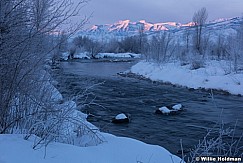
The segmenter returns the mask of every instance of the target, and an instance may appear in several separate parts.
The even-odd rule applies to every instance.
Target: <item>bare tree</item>
[[[70,23],[68,19],[78,14],[85,1],[81,1],[77,4],[75,4],[69,0],[62,0],[58,1],[50,0],[36,0],[32,1],[28,0],[11,0],[5,1],[1,0],[0,3],[0,133],[11,133],[14,128],[20,128],[24,126],[25,120],[27,117],[29,118],[36,114],[42,113],[46,109],[48,104],[53,104],[52,98],[44,98],[47,92],[40,91],[49,81],[51,77],[44,77],[43,67],[45,60],[49,58],[57,47],[57,44],[53,44],[51,43],[56,34],[57,30],[66,23]],[[86,20],[83,21],[67,29],[69,36],[81,27]],[[47,113],[51,114],[55,112],[50,111]]]
[[[148,46],[146,52],[145,51],[145,55],[147,59],[147,60],[151,60],[155,61],[159,63],[168,61],[171,57],[174,52],[176,46],[174,44],[173,38],[171,33],[166,31],[164,31],[159,34],[160,35],[154,36],[153,36],[151,41],[149,42],[147,46]]]
[[[194,46],[197,51],[201,54],[202,54],[202,49],[203,33],[202,31],[208,17],[208,14],[206,8],[201,8],[200,10],[194,13],[193,18],[193,22],[195,23],[195,27]]]
[[[142,44],[142,40],[139,39],[143,39],[139,37],[141,36],[128,36],[130,37],[125,37],[120,43],[120,45],[124,52],[140,53],[141,47],[140,45]]]
[[[138,53],[142,53],[144,50],[144,45],[145,45],[147,41],[146,36],[144,32],[145,32],[145,29],[144,24],[141,24],[139,25],[138,34],[139,32],[138,37],[138,45],[139,45],[138,49]]]
[[[217,37],[217,39],[215,43],[212,43],[211,48],[210,46],[212,57],[215,57],[216,55],[216,59],[220,60],[223,59],[228,59],[226,58],[227,54],[227,49],[228,47],[226,37],[220,34]]]
[[[53,50],[52,64],[55,64],[58,60],[59,62],[61,58],[63,53],[68,51],[68,35],[64,32],[66,31],[61,31],[63,32],[58,33],[58,35],[54,38],[53,43],[55,47],[56,47],[54,51]]]
[[[227,39],[224,44],[224,51],[226,55],[226,60],[227,58],[230,62],[229,63],[229,70],[227,70],[227,73],[235,72],[237,73],[240,69],[240,71],[243,70],[243,54],[242,56],[243,50],[243,45],[242,47],[243,41],[243,18],[241,18],[240,25],[238,29],[235,31],[237,32],[236,35],[232,35],[227,37]]]
[[[188,29],[185,29],[184,35],[186,43],[186,50],[188,53],[189,49],[189,45],[190,41],[191,32],[190,28],[186,28]]]
[[[241,19],[239,31],[237,33],[238,38],[236,38],[240,41],[238,42],[239,44],[240,51],[239,56],[239,65],[240,63],[239,69],[243,70],[243,17],[242,15]]]

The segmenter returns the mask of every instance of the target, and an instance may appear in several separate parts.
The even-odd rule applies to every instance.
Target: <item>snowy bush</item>
[[[234,127],[225,127],[225,125],[220,115],[219,120],[219,121],[215,124],[215,126],[210,129],[208,129],[206,134],[201,141],[200,139],[199,142],[189,154],[188,156],[183,156],[183,158],[187,157],[187,162],[190,163],[195,163],[199,161],[197,158],[204,157],[229,157],[242,158],[243,156],[242,150],[243,146],[239,146],[242,141],[242,139],[243,133],[237,133],[237,120]],[[214,103],[215,107],[217,107],[217,105],[215,102],[214,97],[212,92],[211,95],[213,104]],[[223,110],[222,113],[220,114],[223,114]]]
[[[56,108],[51,110],[52,114],[44,112],[37,115],[36,114],[37,118],[33,117],[26,122],[32,125],[28,127],[27,135],[26,133],[25,139],[28,139],[32,134],[37,136],[40,138],[34,143],[33,147],[34,149],[46,146],[52,141],[64,143],[71,144],[79,146],[88,146],[95,145],[99,144],[104,141],[97,128],[91,124],[86,121],[86,115],[76,110],[76,104],[71,101],[61,104],[57,104],[52,107]]]
[[[223,124],[220,125],[220,126],[212,128],[208,132],[201,141],[199,141],[198,145],[195,146],[195,150],[194,148],[187,158],[187,162],[189,163],[193,163],[198,162],[196,158],[201,157],[231,157],[242,158],[243,156],[242,149],[243,147],[239,145],[242,140],[242,136],[238,138],[235,135],[236,129],[237,131],[236,127],[232,128],[225,128]]]
[[[191,70],[196,70],[197,69],[205,67],[204,66],[203,62],[199,60],[193,60],[191,63]]]
[[[82,146],[96,145],[104,141],[100,135],[98,129],[86,121],[86,115],[76,110],[77,108],[76,103],[72,101],[63,102],[62,96],[59,92],[50,82],[50,76],[47,72],[43,71],[42,72],[38,83],[34,82],[33,88],[29,91],[30,95],[26,95],[19,93],[17,94],[11,104],[10,112],[5,120],[7,122],[10,124],[4,131],[6,133],[15,133],[26,134],[25,139],[28,139],[31,135],[35,135],[41,138],[36,141],[33,147],[35,149],[43,146],[47,146],[50,142],[54,141]]]

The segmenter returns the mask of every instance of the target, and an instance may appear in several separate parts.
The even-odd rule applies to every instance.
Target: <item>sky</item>
[[[242,16],[243,10],[243,0],[90,0],[86,6],[82,9],[81,14],[88,16],[92,15],[87,26],[91,26],[97,24],[112,24],[120,20],[124,20],[128,19],[132,21],[146,20],[146,21],[154,23],[163,22],[174,21],[172,22],[186,23],[191,22],[193,14],[201,8],[206,7],[208,14],[208,20],[214,20],[220,18],[229,18],[233,17]],[[81,17],[77,17],[77,20],[82,18]],[[80,1],[76,0],[74,1]]]

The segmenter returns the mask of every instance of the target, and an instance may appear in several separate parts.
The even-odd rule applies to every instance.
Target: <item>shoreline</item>
[[[169,85],[173,87],[182,88],[188,89],[190,91],[195,91],[197,90],[210,93],[213,91],[213,92],[221,95],[230,96],[234,96],[243,97],[243,95],[239,94],[233,94],[228,91],[225,90],[205,88],[201,87],[197,88],[191,88],[183,85],[177,84],[172,84],[171,82],[167,82],[160,80],[155,81],[142,75],[137,74],[130,71],[128,72],[118,73],[116,74],[122,77],[133,78],[135,79],[148,81],[152,83],[152,84]]]
[[[145,79],[153,82],[157,82],[163,84],[169,84],[178,87],[182,87],[186,88],[190,90],[200,90],[208,92],[214,91],[218,94],[228,95],[232,95],[242,97],[243,95],[243,72],[237,73],[231,71],[228,73],[226,73],[226,69],[228,69],[226,61],[219,61],[213,60],[206,62],[204,66],[200,68],[196,69],[191,69],[189,64],[181,66],[179,62],[166,63],[161,65],[151,62],[147,62],[143,60],[136,64],[131,67],[130,70],[124,72],[127,76],[134,77],[141,79]]]

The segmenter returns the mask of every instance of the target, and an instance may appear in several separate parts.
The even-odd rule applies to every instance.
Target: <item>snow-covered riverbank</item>
[[[0,162],[3,163],[21,163],[19,162],[28,163],[82,163],[125,163],[148,162],[153,162],[160,163],[158,162],[169,163],[179,163],[181,159],[173,155],[163,148],[159,146],[149,145],[133,139],[127,138],[118,137],[108,134],[102,133],[106,140],[107,141],[97,146],[85,147],[80,147],[66,144],[56,143],[52,143],[48,145],[46,149],[44,147],[36,150],[32,149],[33,144],[36,138],[37,137],[32,137],[28,140],[24,140],[22,135],[0,135]]]
[[[58,90],[49,82],[45,85],[52,91],[51,96],[57,102],[54,107],[63,112],[69,112],[69,121],[66,120],[60,127],[62,135],[56,137],[58,142],[52,142],[45,146],[45,141],[41,144],[36,148],[33,147],[39,142],[40,138],[34,135],[30,136],[27,140],[24,139],[26,135],[24,134],[0,134],[0,163],[49,163],[122,163],[151,162],[178,163],[182,160],[162,147],[155,145],[150,145],[134,139],[123,137],[119,137],[106,133],[100,132],[98,128],[93,125],[86,120],[87,115],[77,110],[76,102],[72,101],[64,101],[62,96]],[[78,131],[81,130],[82,135],[78,136]],[[97,144],[97,137],[101,140]],[[48,119],[48,121],[52,121],[52,119]],[[57,101],[63,101],[62,103]],[[59,143],[64,141],[65,143]]]
[[[99,54],[95,55],[96,59],[109,58],[140,58],[141,56],[141,54],[129,53],[97,53]],[[82,52],[84,53],[80,53],[74,54],[74,58],[77,59],[89,59],[91,58],[89,54],[86,52]],[[61,58],[64,60],[68,60],[69,53],[67,52],[65,53],[63,53]]]
[[[172,84],[184,86],[191,88],[197,89],[199,88],[214,89],[226,91],[232,94],[239,95],[237,94],[243,95],[243,73],[236,73],[230,72],[228,63],[225,61],[211,61],[206,63],[204,68],[201,68],[193,70],[190,69],[190,65],[181,66],[180,63],[167,63],[159,65],[155,63],[146,62],[142,61],[135,65],[131,68],[131,72],[136,74],[141,75],[152,80],[153,81],[157,81],[168,82]]]

